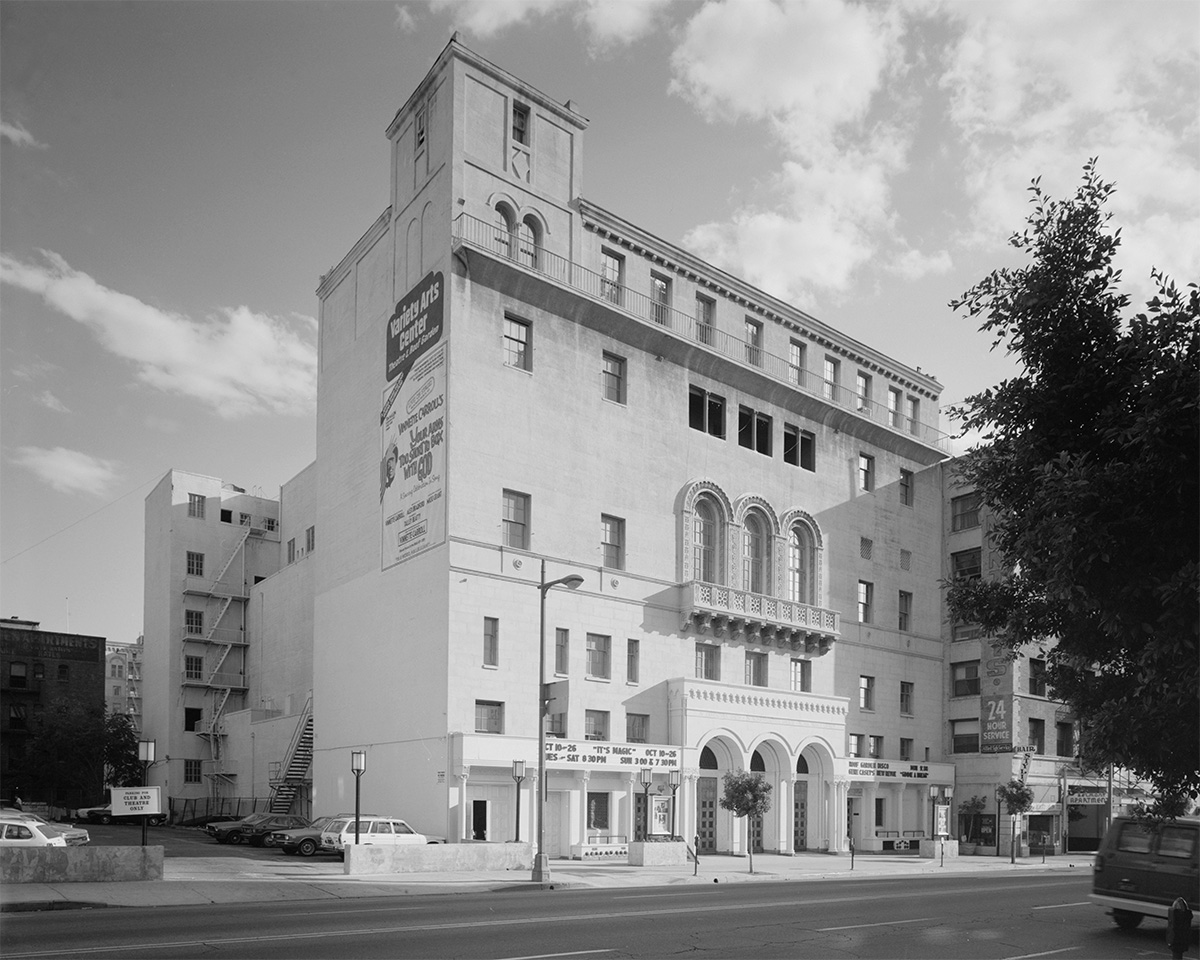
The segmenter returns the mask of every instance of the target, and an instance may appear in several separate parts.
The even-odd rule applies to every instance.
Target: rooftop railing
[[[464,243],[550,279],[638,319],[669,330],[686,339],[806,393],[945,452],[949,452],[949,436],[899,411],[864,397],[842,385],[812,375],[809,371],[763,349],[760,345],[732,335],[688,313],[530,242],[527,235],[507,231],[500,226],[462,213],[454,221],[454,236]]]

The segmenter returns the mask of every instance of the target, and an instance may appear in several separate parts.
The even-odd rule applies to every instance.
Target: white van
[[[394,846],[399,845],[437,843],[438,840],[417,832],[402,819],[388,817],[362,817],[358,822],[358,836],[360,844]],[[344,847],[355,843],[355,817],[344,818],[340,817],[331,820],[321,833],[321,849],[327,852],[336,852],[344,855]]]

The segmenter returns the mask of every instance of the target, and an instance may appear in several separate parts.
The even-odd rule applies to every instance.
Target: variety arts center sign
[[[446,534],[445,409],[447,373],[447,344],[442,340],[444,289],[443,273],[430,273],[398,303],[386,326],[386,378],[389,385],[383,390],[380,419],[381,439],[380,488],[381,516],[381,568],[386,569],[444,543]]]

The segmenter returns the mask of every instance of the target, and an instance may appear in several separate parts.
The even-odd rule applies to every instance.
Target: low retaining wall
[[[532,871],[532,844],[527,842],[506,843],[472,843],[386,846],[346,844],[344,870],[347,875],[353,875],[520,870]]]
[[[920,842],[919,857],[926,859],[955,858],[959,857],[959,840],[942,840],[922,839]]]
[[[634,842],[629,844],[629,856],[628,861],[630,865],[637,866],[685,865],[688,861],[687,846],[682,842]]]
[[[162,880],[164,851],[163,846],[98,846],[83,845],[67,847],[24,848],[0,847],[0,883],[52,883]]]

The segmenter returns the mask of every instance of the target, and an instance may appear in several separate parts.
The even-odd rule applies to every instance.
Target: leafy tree
[[[1200,745],[1197,534],[1200,529],[1200,363],[1200,294],[1193,283],[1184,294],[1157,269],[1150,272],[1158,291],[1141,314],[1125,317],[1129,298],[1119,291],[1120,274],[1111,264],[1121,239],[1103,208],[1115,186],[1101,181],[1091,160],[1073,199],[1051,200],[1034,179],[1028,227],[1009,241],[1031,261],[1023,267],[998,269],[950,305],[975,320],[1020,361],[1020,374],[966,400],[951,413],[985,438],[963,458],[962,472],[994,514],[993,544],[1008,572],[999,578],[954,581],[947,594],[954,617],[979,623],[1015,653],[1028,643],[1050,643],[1046,679],[1081,722],[1084,762],[1094,767],[1117,764],[1156,784],[1160,814],[1182,809],[1200,793]]]
[[[1014,818],[1011,823],[1012,839],[1010,843],[1010,862],[1015,862],[1016,845],[1015,841],[1016,817],[1026,812],[1032,807],[1033,799],[1033,790],[1021,780],[1014,779],[997,788],[997,794],[1000,802],[1004,804],[1008,815]]]
[[[758,818],[770,811],[772,786],[759,774],[742,771],[726,773],[723,779],[724,792],[719,802],[721,807],[732,812],[737,817]],[[753,875],[753,845],[748,842],[749,872]]]
[[[986,797],[979,795],[975,795],[961,803],[959,809],[960,818],[966,817],[967,821],[967,842],[974,842],[979,816],[986,807]]]
[[[105,780],[109,786],[121,787],[142,786],[143,770],[142,764],[138,758],[138,735],[128,715],[114,712],[106,715],[104,723],[105,734],[104,751]]]

